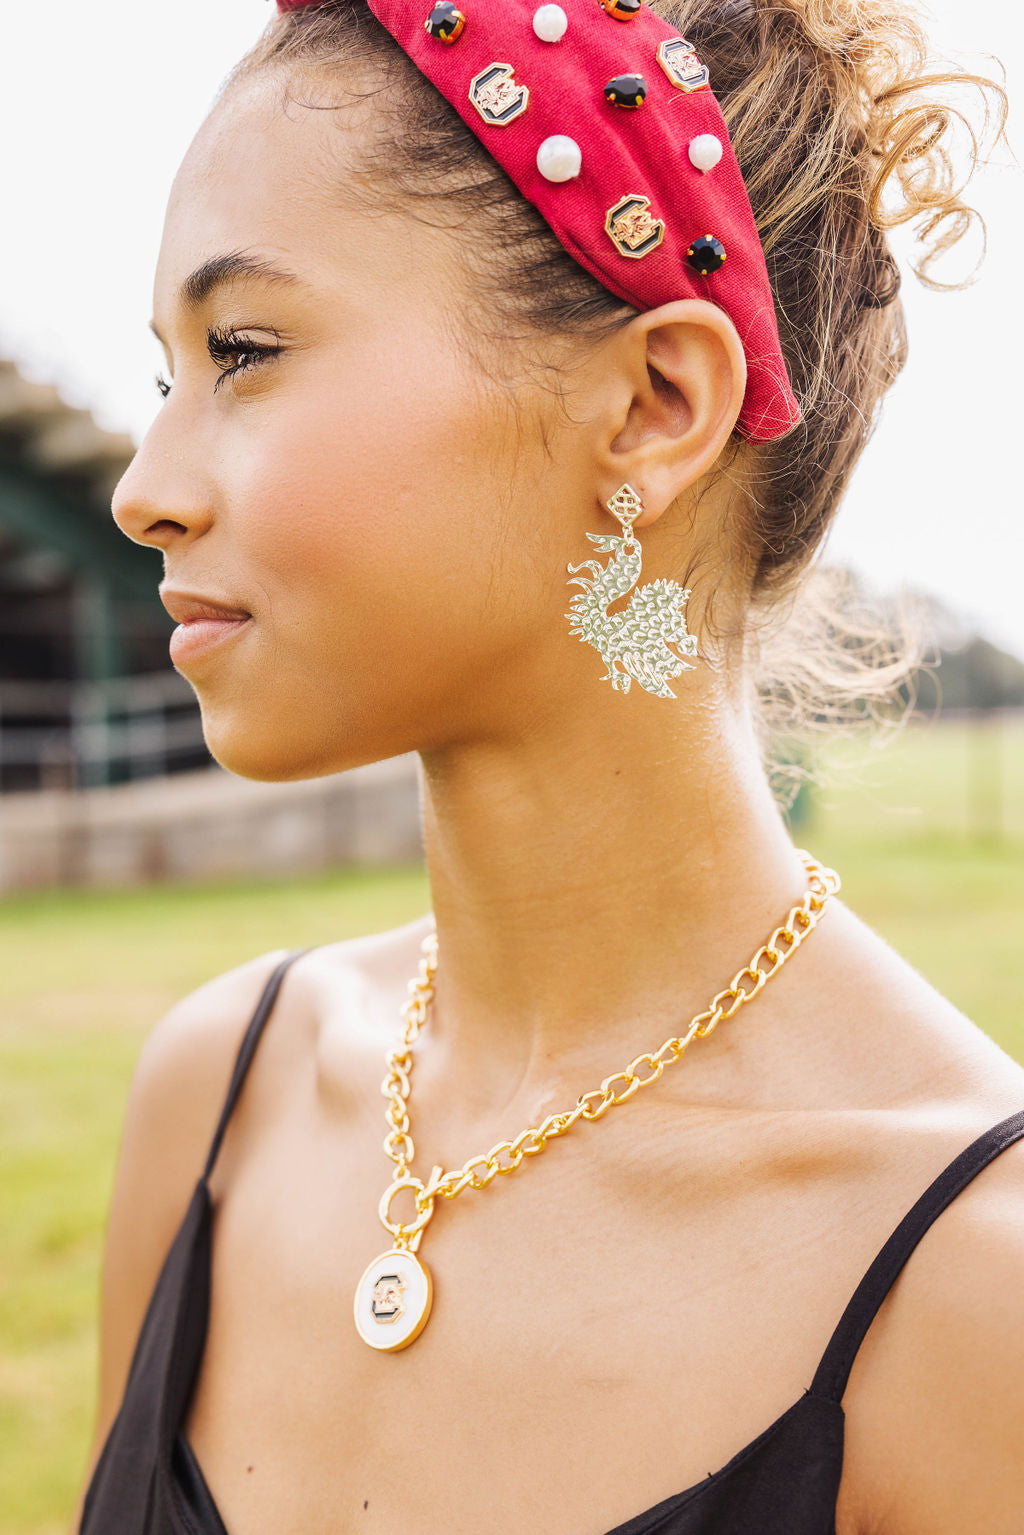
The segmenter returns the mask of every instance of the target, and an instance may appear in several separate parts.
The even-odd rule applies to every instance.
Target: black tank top
[[[165,1259],[140,1329],[122,1401],[87,1488],[78,1535],[229,1535],[182,1428],[204,1349],[209,1309],[212,1205],[208,1183],[225,1129],[286,969],[308,949],[297,949],[280,961],[270,976],[244,1036],[204,1170]],[[617,1526],[609,1535],[833,1535],[844,1444],[843,1392],[855,1355],[881,1303],[921,1237],[957,1194],[1003,1150],[1024,1135],[1024,1108],[988,1129],[948,1164],[907,1213],[864,1274],[827,1345],[809,1389],[721,1469]]]

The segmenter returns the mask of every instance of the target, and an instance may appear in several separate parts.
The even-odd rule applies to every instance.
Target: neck
[[[485,1102],[492,1108],[562,1090],[567,1081],[588,1087],[682,1029],[749,959],[802,895],[807,880],[766,783],[749,717],[721,700],[656,718],[653,708],[630,710],[633,699],[600,699],[567,730],[564,720],[505,739],[451,747],[424,756],[424,835],[439,942],[439,963],[429,1027],[427,1072],[445,1081],[455,1102]]]

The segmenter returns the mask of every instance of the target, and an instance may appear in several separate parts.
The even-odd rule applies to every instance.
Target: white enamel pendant
[[[376,1257],[366,1268],[356,1288],[354,1304],[355,1327],[365,1342],[379,1351],[398,1351],[414,1341],[426,1324],[432,1306],[433,1286],[429,1270],[412,1252],[402,1249],[392,1249]]]

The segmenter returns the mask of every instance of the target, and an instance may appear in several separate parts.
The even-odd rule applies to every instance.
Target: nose
[[[133,542],[166,550],[202,535],[213,522],[213,497],[205,476],[170,446],[160,440],[157,420],[144,439],[114,490],[111,503],[112,516],[119,529]]]

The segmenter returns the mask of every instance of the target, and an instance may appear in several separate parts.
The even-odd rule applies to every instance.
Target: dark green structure
[[[192,690],[170,665],[166,646],[173,624],[156,596],[163,565],[159,551],[131,544],[114,524],[110,510],[111,493],[135,451],[130,437],[101,430],[88,411],[67,405],[54,387],[24,379],[11,361],[0,359],[0,792],[47,787],[86,787],[208,763]]]

